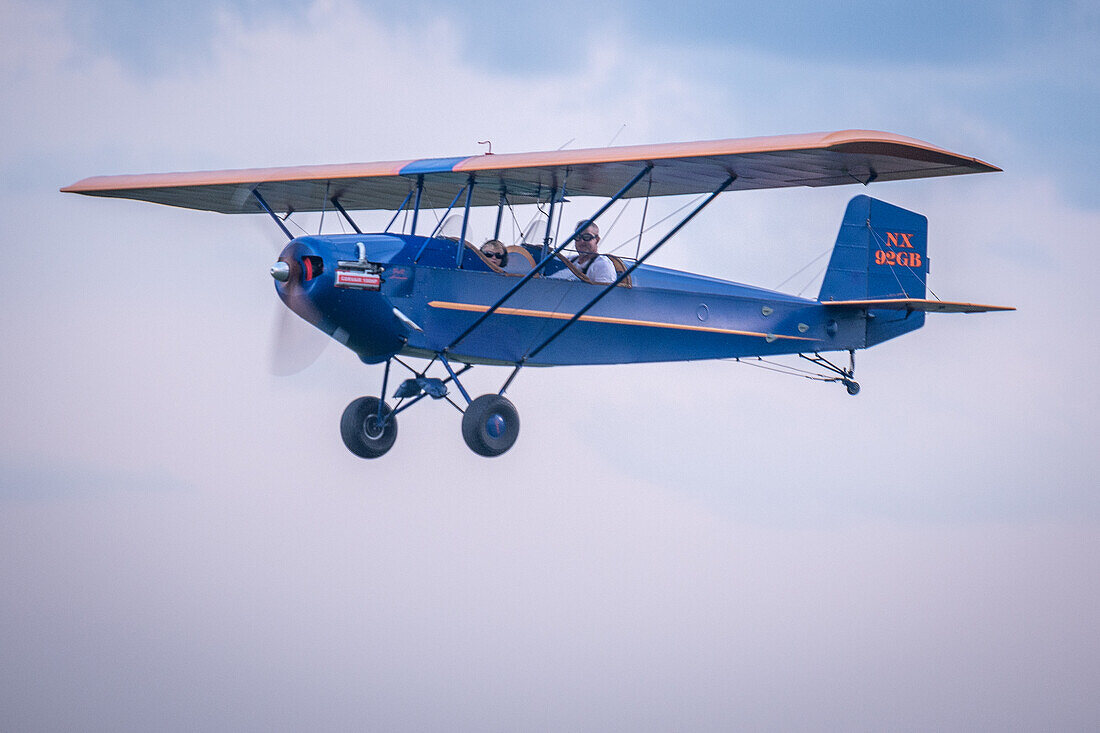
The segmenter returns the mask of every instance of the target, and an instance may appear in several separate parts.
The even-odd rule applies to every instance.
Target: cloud
[[[255,16],[230,7],[201,26],[206,51],[139,73],[131,56],[86,42],[58,6],[6,5],[3,30],[5,250],[0,362],[6,499],[0,516],[3,646],[0,728],[301,727],[619,727],[845,727],[1072,727],[1096,719],[1096,597],[1086,579],[1094,577],[1096,389],[1075,372],[1097,352],[1077,314],[1089,311],[1088,267],[1095,214],[1068,198],[1061,169],[1044,170],[1011,119],[965,103],[965,91],[1012,80],[983,67],[868,69],[857,59],[806,66],[756,48],[695,49],[647,36],[608,34],[575,65],[506,69],[469,56],[481,39],[445,13],[417,25],[347,2]],[[877,125],[1005,162],[1006,174],[874,187],[868,192],[930,216],[933,287],[942,297],[1019,304],[1017,314],[934,318],[918,333],[858,354],[862,395],[723,363],[525,371],[509,392],[524,418],[519,444],[501,459],[481,460],[463,447],[456,410],[437,402],[401,415],[399,441],[383,461],[358,461],[339,443],[337,417],[352,397],[377,391],[380,374],[335,345],[306,373],[276,381],[263,371],[272,307],[270,222],[56,194],[56,187],[90,174],[471,154],[489,136],[497,151],[605,144],[626,121],[618,143]],[[830,246],[851,189],[762,192],[728,197],[691,224],[658,262],[772,286]],[[475,369],[469,384],[476,393],[497,389],[504,372]],[[611,236],[623,242],[638,228],[636,204]],[[682,203],[667,201],[650,208],[651,222]],[[126,490],[149,479],[173,491]],[[382,227],[387,217],[360,215],[365,227]]]

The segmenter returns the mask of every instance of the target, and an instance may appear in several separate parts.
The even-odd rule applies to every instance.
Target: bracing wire
[[[648,232],[679,213],[685,209],[701,201],[708,194],[702,194],[690,200],[682,206],[655,222],[644,230],[643,234]],[[637,234],[616,246],[606,253],[613,254],[623,247],[627,245],[635,239]]]
[[[777,362],[765,360],[760,356],[753,359],[735,358],[720,359],[722,361],[750,366],[789,376],[800,377],[814,381],[837,382],[839,378],[826,375]]]
[[[910,266],[903,266],[911,272],[924,286],[927,292],[931,294],[936,300],[941,300],[939,296],[929,287],[925,279],[921,277],[919,272],[915,270]],[[868,228],[877,244],[881,246],[889,246],[875,231],[868,222]],[[908,294],[898,277],[895,269],[898,265],[889,265],[891,272],[903,293],[908,297]]]
[[[817,270],[814,274],[798,292],[797,294],[800,298],[805,291],[825,273],[827,269],[827,265]]]
[[[291,218],[290,214],[283,220],[292,224],[306,236],[309,236],[309,232],[299,224]]]
[[[789,276],[772,289],[777,290],[788,282],[793,279],[820,260],[824,256],[832,251],[832,247],[827,248],[817,256],[807,263],[801,268]]]
[[[633,199],[626,199],[618,213],[609,225],[607,226],[605,231],[601,238],[610,234],[626,211]],[[617,247],[611,251],[612,253],[618,249]]]

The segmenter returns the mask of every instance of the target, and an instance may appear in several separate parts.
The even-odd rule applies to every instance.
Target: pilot
[[[595,223],[591,223],[575,238],[577,254],[567,258],[593,283],[612,283],[616,277],[616,270],[608,257],[598,254],[599,230]],[[576,276],[570,269],[565,268],[548,277],[557,279],[578,280]],[[576,223],[579,228],[585,224],[585,220]]]
[[[508,252],[504,245],[500,240],[494,239],[489,239],[480,248],[481,253],[493,264],[503,270],[508,263]]]

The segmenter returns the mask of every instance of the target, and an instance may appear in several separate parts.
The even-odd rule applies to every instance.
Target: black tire
[[[850,380],[845,382],[845,384],[848,394],[854,396],[859,394],[861,388],[858,382],[852,381]]]
[[[470,449],[481,456],[494,457],[502,454],[512,447],[518,436],[520,424],[517,410],[509,400],[497,394],[487,394],[474,399],[463,414],[462,429],[463,438]]]
[[[378,430],[378,412],[380,400],[372,396],[358,398],[351,402],[343,413],[340,426],[342,439],[348,449],[357,456],[368,459],[380,457],[390,450],[397,438],[397,422],[395,417],[388,416],[382,429]],[[389,415],[390,407],[382,402],[382,415]]]

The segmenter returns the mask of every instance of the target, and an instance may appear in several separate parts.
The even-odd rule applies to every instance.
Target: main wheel
[[[358,398],[351,402],[343,413],[340,426],[342,438],[347,448],[354,454],[363,458],[376,458],[385,454],[393,445],[397,436],[397,425],[396,418],[389,415],[390,409],[387,404],[381,402],[383,416],[387,416],[382,426],[378,420],[380,400],[372,396]]]
[[[860,393],[860,387],[859,383],[851,380],[845,380],[844,384],[845,384],[848,394],[854,396]]]
[[[509,400],[497,394],[487,394],[474,399],[463,414],[462,429],[463,438],[470,449],[479,455],[493,457],[504,453],[514,444],[518,436],[520,424],[517,410]]]

